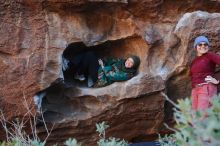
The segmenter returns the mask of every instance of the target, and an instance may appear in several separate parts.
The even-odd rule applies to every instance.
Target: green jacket
[[[106,86],[113,83],[114,82],[119,81],[123,81],[127,80],[131,78],[136,74],[133,72],[128,71],[128,69],[125,69],[124,62],[125,64],[125,60],[123,59],[116,59],[108,58],[110,59],[105,59],[103,60],[104,64],[104,68],[99,67],[98,74],[98,79],[94,87],[101,87]]]

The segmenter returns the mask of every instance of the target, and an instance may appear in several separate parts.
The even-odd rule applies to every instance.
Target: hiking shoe
[[[92,87],[94,84],[94,83],[91,77],[88,77],[87,84],[88,87]]]
[[[83,74],[81,75],[75,74],[74,77],[74,79],[76,79],[80,81],[84,81],[86,79],[84,75]]]

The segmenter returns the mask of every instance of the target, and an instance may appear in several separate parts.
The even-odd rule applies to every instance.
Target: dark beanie
[[[132,68],[137,69],[140,64],[140,58],[139,57],[135,55],[132,55],[128,58],[132,58],[134,62],[134,64]]]

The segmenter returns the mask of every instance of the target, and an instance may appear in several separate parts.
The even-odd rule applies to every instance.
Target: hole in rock
[[[100,45],[96,46],[87,47],[83,42],[75,42],[77,43],[72,43],[67,46],[64,51],[62,57],[62,69],[65,82],[65,83],[74,85],[78,86],[83,85],[81,86],[86,86],[85,82],[88,78],[88,75],[83,73],[88,72],[88,68],[84,69],[85,67],[83,66],[89,66],[92,64],[96,63],[97,65],[97,62],[90,62],[90,64],[90,65],[89,65],[84,63],[83,60],[90,60],[90,58],[93,60],[97,60],[98,57],[99,59],[101,55],[100,55],[99,51],[98,51],[101,46]],[[80,72],[84,72],[82,73],[80,75]]]
[[[126,42],[129,40],[123,39],[119,40],[113,41],[108,41],[99,45],[87,47],[83,42],[78,42],[69,44],[65,49],[62,55],[62,67],[63,75],[65,82],[66,83],[71,85],[82,86],[86,87],[90,72],[94,72],[94,70],[98,70],[99,66],[98,62],[97,60],[101,58],[122,58],[126,59],[129,55],[136,55],[138,54],[137,50],[133,49],[130,47],[126,46]],[[93,75],[96,76],[97,79],[97,75]]]
[[[93,115],[93,116],[100,112],[103,107],[101,101],[96,97],[89,94],[90,90],[96,90],[95,88],[89,89],[88,93],[84,93],[79,95],[78,93],[82,93],[81,90],[87,88],[87,82],[83,81],[75,80],[74,77],[74,70],[76,67],[67,61],[75,58],[75,54],[80,54],[84,52],[94,52],[98,58],[107,57],[114,57],[125,58],[132,54],[140,56],[144,52],[141,52],[143,47],[139,46],[135,48],[137,41],[142,41],[142,38],[128,38],[114,41],[109,41],[95,46],[87,47],[84,43],[80,42],[72,43],[67,46],[64,51],[62,55],[63,63],[62,67],[64,80],[60,78],[55,81],[47,88],[43,90],[38,92],[34,97],[35,104],[37,105],[38,109],[44,117],[46,122],[58,122],[66,120],[81,120],[89,118]]]

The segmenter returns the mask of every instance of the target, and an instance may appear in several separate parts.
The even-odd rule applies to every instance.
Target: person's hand
[[[104,64],[102,60],[100,59],[98,60],[100,67],[101,65],[102,69],[104,68]]]
[[[216,79],[211,76],[206,76],[205,81],[209,83],[218,84],[219,84],[219,80]]]

